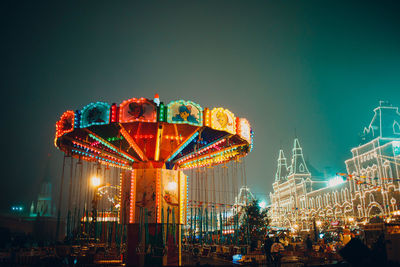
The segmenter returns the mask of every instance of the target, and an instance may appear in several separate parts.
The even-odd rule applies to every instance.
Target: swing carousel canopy
[[[63,113],[60,119],[56,124],[55,146],[67,154],[89,161],[94,161],[111,166],[128,169],[143,167],[150,164],[156,168],[179,169],[186,169],[220,164],[247,155],[253,148],[253,132],[247,119],[236,117],[230,110],[219,107],[211,109],[202,107],[194,102],[182,100],[173,101],[166,105],[159,101],[157,94],[154,100],[143,98],[134,98],[123,101],[120,105],[101,102],[91,103],[76,111],[69,110]]]

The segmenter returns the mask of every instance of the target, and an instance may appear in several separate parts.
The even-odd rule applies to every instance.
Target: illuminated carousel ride
[[[223,108],[204,108],[191,101],[177,100],[164,105],[156,95],[154,99],[134,98],[124,101],[120,105],[101,102],[92,103],[79,110],[65,112],[56,125],[55,146],[69,156],[121,169],[119,207],[119,221],[127,226],[127,241],[128,245],[127,262],[131,265],[138,265],[151,244],[153,253],[163,257],[163,264],[180,265],[181,253],[181,238],[182,225],[186,224],[188,197],[188,179],[183,170],[214,166],[244,157],[252,150],[252,132],[249,122],[244,118],[235,117],[231,111]],[[161,248],[160,253],[154,250]]]

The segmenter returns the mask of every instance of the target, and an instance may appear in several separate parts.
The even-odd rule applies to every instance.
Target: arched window
[[[346,187],[345,189],[345,191],[346,201],[352,202],[351,201],[351,199],[349,191]]]
[[[387,165],[386,163],[384,167],[385,171],[385,177],[383,178],[387,178],[385,180],[390,183],[394,182],[393,181],[393,176],[391,167],[389,163],[387,161]]]
[[[369,194],[369,199],[370,203],[375,202],[374,197],[372,193]]]
[[[396,121],[394,121],[393,126],[393,130],[394,134],[400,134],[400,124]]]
[[[301,163],[299,166],[299,168],[300,172],[304,172],[304,165]]]

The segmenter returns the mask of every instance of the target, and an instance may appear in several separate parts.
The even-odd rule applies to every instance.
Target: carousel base
[[[140,267],[145,266],[181,266],[181,245],[180,238],[181,225],[176,225],[175,239],[173,233],[169,233],[165,244],[163,244],[161,236],[161,224],[149,223],[148,226],[148,238],[151,240],[159,240],[159,242],[151,242],[154,246],[144,244],[141,240],[145,240],[145,235],[144,231],[140,231],[140,224],[127,224],[127,254],[125,258],[125,263],[129,266],[136,266]],[[164,225],[164,232],[166,228]]]

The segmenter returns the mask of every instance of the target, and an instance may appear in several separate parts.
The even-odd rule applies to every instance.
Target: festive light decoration
[[[185,192],[189,192],[184,189],[187,189],[186,180],[186,176],[180,173],[178,174],[179,184],[179,222],[180,224],[184,224],[185,223],[186,213],[186,204],[187,202],[185,196]]]
[[[119,115],[118,117],[119,110],[118,106],[114,103],[113,105],[112,103],[111,110],[111,118],[110,122],[113,123],[118,122],[118,119]]]
[[[79,110],[75,111],[74,123],[74,127],[75,129],[80,128],[81,112],[82,111]]]
[[[170,123],[183,124],[187,124],[199,126],[203,126],[203,121],[202,108],[197,104],[191,101],[178,100],[169,103],[168,106],[167,122]]]
[[[208,127],[212,126],[211,125],[210,118],[210,110],[209,108],[205,108],[204,111],[204,125]]]
[[[120,163],[126,164],[129,162],[128,161],[124,159],[124,158],[109,152],[104,149],[97,148],[82,141],[70,138],[65,138],[72,141],[72,147],[78,149],[82,149],[85,153],[94,157],[97,158],[101,156],[103,160],[107,161],[107,158],[111,158],[110,159]]]
[[[172,160],[176,156],[190,143],[199,135],[199,132],[197,131],[190,136],[178,147],[177,148],[167,160],[168,161]]]
[[[171,102],[167,107],[155,97],[156,102],[143,98],[133,98],[122,102],[120,106],[101,102],[92,103],[75,112],[69,111],[64,114],[69,116],[69,121],[73,118],[73,129],[69,128],[65,131],[61,131],[60,125],[65,122],[64,117],[57,122],[56,130],[55,146],[66,152],[68,144],[59,140],[66,133],[72,132],[77,129],[93,126],[107,125],[104,129],[114,135],[118,129],[117,136],[102,136],[105,132],[97,128],[91,128],[88,137],[95,140],[89,146],[99,148],[123,157],[131,161],[147,161],[151,160],[167,162],[169,161],[173,164],[182,163],[194,157],[207,153],[212,153],[225,147],[231,145],[220,136],[216,140],[212,138],[213,132],[207,131],[206,135],[199,138],[194,137],[191,141],[184,128],[178,128],[177,124],[188,124],[192,126],[204,127],[202,121],[211,131],[211,110],[207,108],[203,110],[200,106],[190,101],[179,100]],[[239,135],[243,140],[235,139],[232,145],[242,142],[244,148],[247,142],[250,152],[253,147],[252,140],[254,132],[250,131],[251,138],[249,143],[248,133],[249,125],[247,120],[239,118],[235,119],[233,113],[222,108],[215,108],[213,116],[219,116],[219,121],[215,118],[214,123],[224,123],[223,116],[228,115],[228,124],[232,129],[226,129],[230,135]],[[147,125],[142,123],[158,121],[162,122],[150,131]],[[166,155],[165,150],[166,146],[172,146],[172,154]],[[233,130],[236,126],[230,122],[237,119],[237,133]],[[239,151],[243,156],[249,152],[246,148]],[[133,155],[126,143],[130,146],[137,155]],[[217,164],[223,161],[208,161]],[[163,143],[164,140],[174,141],[174,143],[168,142]],[[131,125],[135,122],[142,122],[136,125]],[[223,129],[220,125],[215,128]],[[167,125],[174,125],[173,129]],[[92,158],[97,159],[95,153]],[[200,127],[196,130],[200,133]]]
[[[160,103],[159,108],[159,121],[162,122],[166,121],[166,118],[165,118],[167,111],[166,112],[167,108],[163,103]]]
[[[227,149],[216,152],[206,155],[203,156],[191,161],[183,163],[180,166],[181,169],[186,169],[202,167],[212,165],[216,163],[222,163],[228,161],[233,158],[234,158],[239,154],[238,150],[240,149],[240,146],[231,146],[233,147]]]
[[[201,106],[190,101],[178,100],[164,105],[156,94],[153,100],[142,98],[134,98],[124,101],[119,105],[100,102],[92,103],[77,111],[68,113],[74,125],[65,132],[61,132],[61,127],[57,128],[55,143],[56,147],[65,153],[80,160],[93,162],[122,169],[120,179],[120,192],[116,198],[118,203],[112,207],[118,207],[120,215],[119,219],[122,224],[136,223],[149,224],[168,222],[172,224],[171,231],[176,231],[176,224],[187,223],[188,206],[197,207],[208,208],[211,216],[214,208],[219,209],[238,208],[238,203],[236,206],[223,203],[189,202],[189,179],[181,170],[222,164],[246,156],[252,148],[253,133],[247,120],[235,117],[233,113],[223,108],[213,109],[216,113],[207,108],[203,110]],[[232,215],[229,211],[224,214],[224,223],[221,217],[212,223],[221,225],[226,234],[235,232],[230,228]],[[111,217],[103,214],[98,221],[111,221]],[[58,125],[63,125],[60,118]],[[86,221],[92,219],[87,216]],[[115,215],[112,220],[117,220]]]
[[[99,136],[88,130],[86,130],[90,132],[89,135],[91,137],[100,143],[113,151],[117,153],[121,156],[126,158],[127,159],[132,162],[134,162],[134,158],[128,154],[124,152],[119,150],[114,146],[109,143],[105,140],[103,139]]]
[[[337,176],[333,178],[328,181],[328,185],[329,187],[333,187],[338,185],[344,183],[344,180],[341,178],[343,177]]]
[[[161,139],[162,141],[163,128],[161,124],[159,124],[157,128],[157,136],[155,152],[154,160],[157,161],[159,161],[160,151]]]
[[[121,103],[119,109],[119,120],[121,123],[125,123],[137,121],[146,122],[157,122],[157,110],[156,106],[153,102],[148,100],[144,98],[137,99],[133,97],[132,99],[126,100]]]
[[[153,102],[158,106],[160,105],[160,103],[159,94],[155,94]]]
[[[93,176],[90,181],[92,186],[95,187],[96,187],[100,186],[101,182],[101,179],[99,177],[95,176]]]
[[[393,152],[394,156],[400,156],[400,141],[394,141],[393,144]]]
[[[261,209],[265,209],[267,205],[265,201],[261,201],[259,204],[259,206]]]
[[[102,102],[95,102],[97,103],[92,103],[86,106],[82,109],[81,116],[80,128],[85,128],[94,125],[99,125],[108,124],[110,120],[110,105],[106,103]]]
[[[250,151],[248,152],[252,152],[254,145],[254,132],[255,131],[251,130],[251,136]]]
[[[130,188],[130,198],[129,217],[129,223],[134,223],[135,221],[135,212],[136,194],[136,171],[132,169],[130,183],[131,181]]]
[[[325,223],[336,226],[347,225],[367,224],[374,218],[378,218],[388,222],[392,221],[393,212],[397,210],[400,199],[398,194],[400,178],[398,174],[397,169],[400,164],[400,157],[396,153],[400,138],[394,138],[395,130],[391,131],[392,120],[400,117],[398,112],[393,107],[389,107],[383,112],[377,111],[386,108],[381,106],[375,110],[375,115],[366,134],[375,139],[365,139],[363,144],[351,150],[353,157],[345,161],[348,173],[337,173],[336,177],[327,181],[316,181],[308,174],[296,173],[287,175],[274,183],[274,192],[271,196],[272,203],[271,208],[271,224],[285,226],[297,224],[303,230],[312,227],[312,219],[318,219],[317,224]],[[314,190],[307,190],[307,187],[311,189],[316,182],[325,182],[328,186]],[[286,168],[286,158],[280,156],[278,161],[280,165],[278,168]],[[296,148],[297,157],[302,156],[301,148]]]
[[[228,132],[234,134],[236,134],[236,121],[235,117],[233,113],[227,109],[221,108],[215,108],[211,110],[211,119],[210,117],[211,124],[211,128]]]
[[[156,211],[157,215],[156,217],[157,223],[161,223],[161,169],[159,169],[157,170],[156,179]]]
[[[124,137],[129,144],[134,150],[137,153],[141,160],[145,161],[149,161],[148,160],[146,156],[142,151],[140,148],[130,135],[120,123],[121,130],[120,128],[120,132]]]
[[[70,110],[63,113],[60,119],[56,124],[56,138],[57,138],[65,134],[73,131],[74,130],[75,116],[75,112]]]
[[[238,135],[250,143],[252,143],[251,129],[248,120],[247,120],[243,118],[237,118],[237,125]]]
[[[108,143],[109,142],[112,142],[122,140],[124,139],[123,136],[117,136],[115,137],[111,137],[107,138]]]
[[[220,149],[219,146],[221,143],[226,142],[227,135],[226,137],[226,135],[221,138],[211,143],[204,147],[203,147],[197,151],[194,151],[190,153],[186,156],[181,158],[177,161],[178,164],[192,158],[196,157],[201,154],[208,151],[208,150],[215,149]]]

